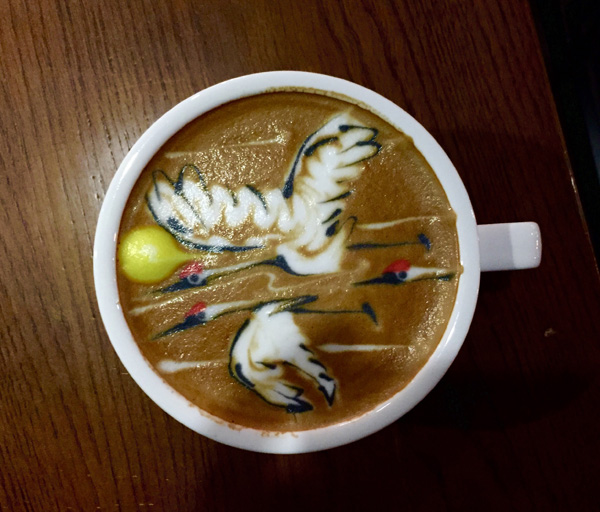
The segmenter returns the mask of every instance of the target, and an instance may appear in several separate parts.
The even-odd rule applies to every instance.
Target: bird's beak
[[[189,316],[182,322],[153,337],[154,340],[160,338],[181,332],[190,328],[207,323],[202,319],[196,316]]]
[[[431,279],[448,280],[456,274],[454,272],[447,269],[439,268],[417,267],[412,266],[407,272],[407,275],[404,281],[407,282],[424,280]]]
[[[399,281],[396,277],[394,273],[388,272],[390,273],[385,273],[378,277],[367,280],[354,283],[354,286],[359,286],[381,284],[390,284],[394,285],[403,283],[406,281]]]
[[[201,284],[195,286],[191,284],[186,280],[181,280],[161,289],[155,291],[161,293],[168,293],[185,290],[191,288],[201,286]]]

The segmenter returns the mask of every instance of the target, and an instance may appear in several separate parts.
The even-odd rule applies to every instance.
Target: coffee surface
[[[338,98],[300,91],[280,91],[253,96],[225,104],[197,118],[172,137],[147,165],[131,193],[121,223],[118,254],[118,285],[123,312],[142,353],[167,383],[203,410],[232,424],[274,431],[306,430],[348,420],[370,411],[402,389],[424,365],[442,338],[454,304],[460,272],[455,215],[435,174],[409,138],[376,114]]]

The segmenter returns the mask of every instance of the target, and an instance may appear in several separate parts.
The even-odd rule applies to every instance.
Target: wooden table
[[[0,299],[0,503],[2,511],[109,511],[284,510],[371,510],[375,495],[382,510],[591,510],[596,505],[600,450],[598,445],[600,284],[527,2],[523,0],[335,1],[122,1],[86,2],[13,0],[0,2]],[[92,244],[99,208],[115,170],[133,143],[160,114],[196,91],[234,76],[274,69],[310,70],[349,79],[379,92],[409,111],[438,139],[456,165],[472,198],[479,223],[537,220],[544,236],[544,261],[538,270],[484,275],[472,329],[454,365],[434,391],[410,413],[381,432],[354,444],[320,453],[292,456],[255,454],[220,445],[188,430],[153,404],[126,373],[110,344],[98,314],[92,278]]]

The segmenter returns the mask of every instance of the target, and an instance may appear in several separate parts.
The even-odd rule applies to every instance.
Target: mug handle
[[[538,224],[534,222],[518,222],[516,223],[508,223],[477,225],[480,253],[480,265],[481,271],[492,271],[537,268],[541,262],[542,244],[540,230]]]

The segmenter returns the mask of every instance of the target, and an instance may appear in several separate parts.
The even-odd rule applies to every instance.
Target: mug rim
[[[101,208],[94,241],[93,264],[95,288],[101,316],[112,345],[125,368],[150,399],[171,416],[196,432],[224,444],[253,451],[271,453],[303,453],[336,447],[361,439],[387,426],[405,414],[424,398],[441,379],[455,358],[466,336],[475,310],[480,280],[479,249],[475,216],[465,187],[449,157],[425,128],[399,106],[375,92],[352,82],[327,75],[298,71],[272,71],[237,77],[204,89],[177,104],[151,125],[136,142],[123,160],[111,182]],[[456,215],[460,263],[463,270],[459,280],[455,302],[443,336],[434,351],[412,380],[392,397],[367,413],[343,422],[310,430],[283,432],[267,431],[234,425],[214,416],[188,401],[166,382],[144,357],[131,333],[121,310],[117,284],[116,254],[118,233],[123,212],[131,191],[141,173],[151,159],[172,136],[187,124],[204,113],[230,101],[283,88],[303,89],[313,92],[332,92],[359,103],[409,136],[436,174]]]

